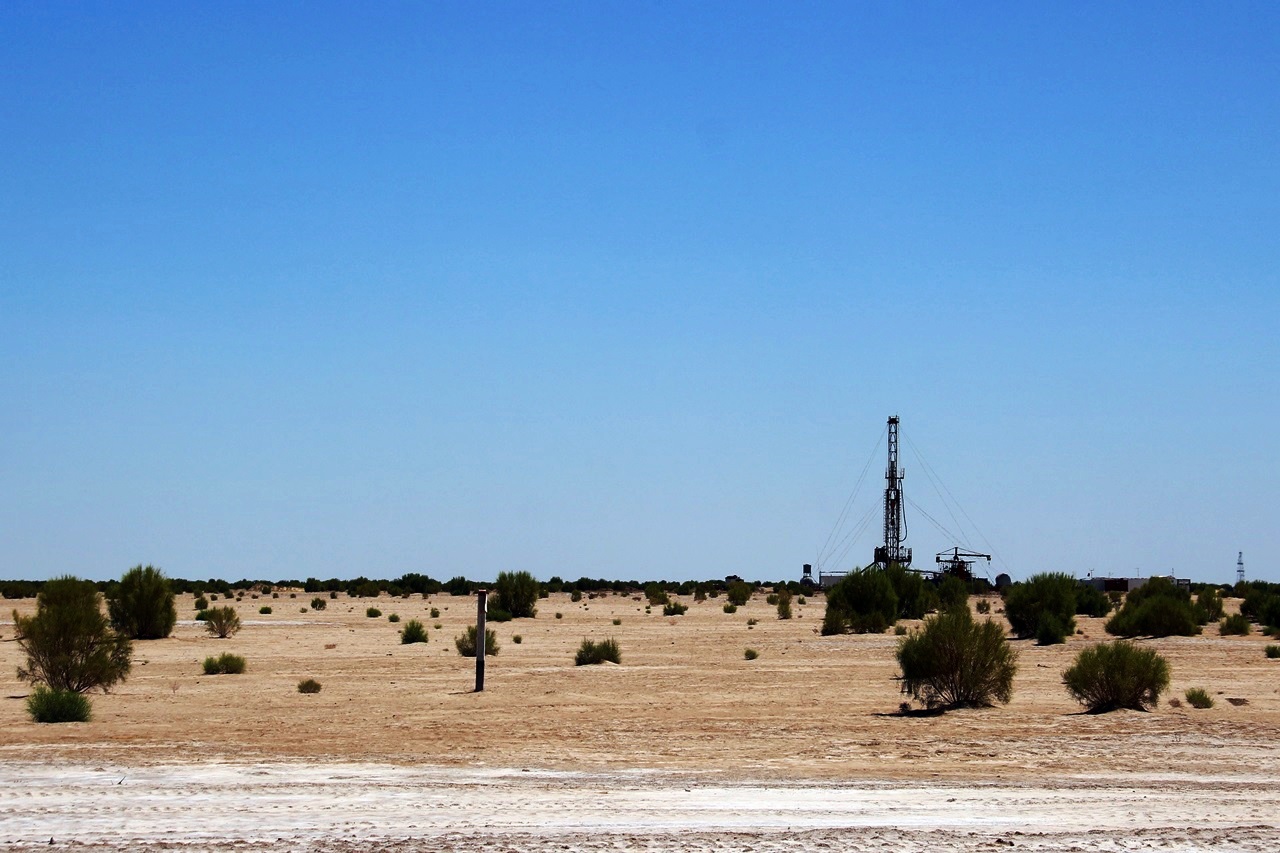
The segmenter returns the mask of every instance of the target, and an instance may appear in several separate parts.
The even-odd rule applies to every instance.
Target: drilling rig
[[[905,568],[910,566],[912,558],[911,549],[903,545],[907,535],[902,506],[902,487],[905,471],[899,467],[899,442],[898,437],[899,417],[895,415],[888,418],[887,434],[888,458],[886,472],[886,486],[884,500],[884,544],[875,548],[873,562],[883,568],[896,564]]]

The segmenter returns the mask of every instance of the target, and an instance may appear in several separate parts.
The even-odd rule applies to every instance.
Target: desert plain
[[[37,726],[26,713],[11,611],[33,612],[35,599],[7,601],[0,626],[0,850],[851,850],[1274,850],[1280,840],[1280,661],[1265,658],[1265,636],[1220,637],[1212,624],[1198,637],[1138,640],[1167,656],[1172,686],[1155,711],[1084,715],[1062,687],[1061,675],[1079,650],[1108,638],[1101,619],[1078,617],[1079,632],[1064,645],[1042,647],[1021,640],[1012,702],[930,716],[902,716],[893,634],[820,636],[823,596],[811,596],[784,621],[759,593],[733,614],[723,612],[724,597],[688,603],[688,613],[667,618],[637,595],[604,594],[574,602],[564,593],[539,601],[537,618],[493,624],[501,650],[487,661],[486,691],[474,693],[474,660],[458,656],[453,639],[476,619],[474,597],[350,598],[343,593],[316,612],[309,593],[286,591],[233,601],[244,627],[229,639],[212,638],[194,618],[193,596],[178,596],[179,625],[168,639],[135,643],[132,675],[108,694],[94,693],[91,722]],[[575,667],[572,656],[582,640],[613,637],[622,649],[622,663]],[[246,657],[245,674],[207,676],[200,662],[225,651]],[[1217,700],[1209,710],[1169,703],[1196,686]],[[410,618],[424,622],[428,643],[401,645],[398,632]],[[302,695],[295,688],[306,677],[322,683],[319,694]]]

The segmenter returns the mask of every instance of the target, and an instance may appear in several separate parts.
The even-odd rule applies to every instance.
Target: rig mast
[[[1245,574],[1242,551],[1238,552],[1237,569],[1236,575],[1238,584],[1244,583],[1245,579]]]
[[[911,548],[902,546],[906,536],[902,503],[902,483],[906,472],[899,467],[898,416],[890,416],[888,420],[888,459],[886,473],[887,483],[884,500],[884,544],[874,549],[874,562],[884,568],[895,563],[903,567],[909,567],[911,563]]]

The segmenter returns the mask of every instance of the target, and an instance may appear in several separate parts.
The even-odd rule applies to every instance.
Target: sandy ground
[[[236,601],[246,627],[230,640],[211,639],[199,623],[182,621],[170,639],[136,644],[132,677],[110,694],[93,696],[95,720],[85,724],[35,726],[24,712],[9,610],[30,611],[34,601],[7,602],[0,630],[0,849],[56,848],[317,850],[506,849],[996,849],[1272,849],[1280,839],[1280,662],[1265,659],[1262,636],[1220,638],[1211,626],[1202,637],[1147,641],[1171,660],[1174,696],[1201,686],[1219,701],[1211,710],[1163,705],[1154,713],[1080,714],[1061,686],[1061,672],[1080,648],[1104,638],[1100,620],[1083,619],[1067,646],[1042,648],[1022,642],[1012,704],[933,717],[899,717],[893,636],[820,637],[821,598],[796,608],[798,618],[781,622],[761,596],[729,615],[717,599],[693,603],[685,617],[646,614],[644,602],[614,595],[573,603],[564,595],[542,601],[537,618],[496,625],[502,651],[489,661],[486,692],[473,694],[473,661],[457,656],[452,640],[474,616],[474,600],[449,597],[331,601],[324,612],[303,611],[311,595]],[[573,667],[572,656],[581,639],[613,636],[623,648],[622,666]],[[249,670],[240,676],[204,676],[199,662],[225,650],[247,657]],[[400,646],[392,612],[426,623],[430,642]],[[308,676],[323,682],[319,695],[299,695],[295,684]],[[188,595],[179,599],[180,616],[193,612]]]

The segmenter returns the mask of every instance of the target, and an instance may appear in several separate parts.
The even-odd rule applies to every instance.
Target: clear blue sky
[[[1198,580],[1232,581],[1238,549],[1251,577],[1280,580],[1280,60],[1280,4],[1254,3],[51,3],[0,4],[0,577],[114,576],[141,562],[182,577],[493,576],[500,570],[630,578],[795,577],[820,549],[891,413],[999,555],[991,573],[1175,571]],[[951,519],[908,452],[906,493],[941,522]],[[907,509],[918,560],[955,543]],[[876,504],[884,462],[875,455],[860,506]],[[868,561],[875,524],[845,562]]]

